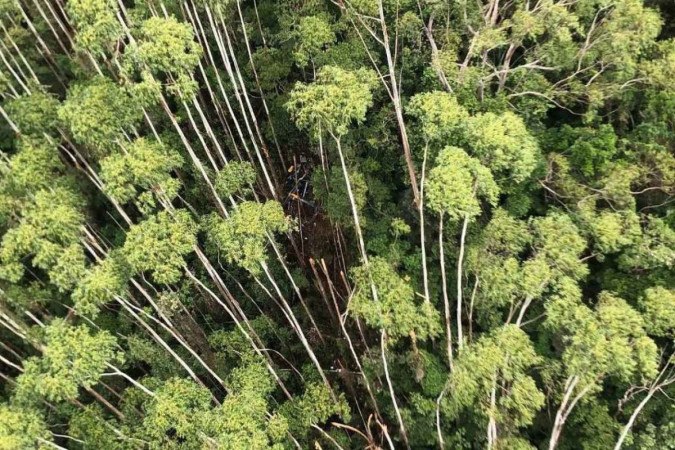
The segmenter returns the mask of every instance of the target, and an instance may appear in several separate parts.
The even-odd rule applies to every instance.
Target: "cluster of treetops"
[[[483,449],[675,449],[675,64],[675,3],[663,0],[1,0],[0,19],[0,449]]]

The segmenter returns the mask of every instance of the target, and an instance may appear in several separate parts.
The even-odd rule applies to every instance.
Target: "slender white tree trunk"
[[[460,247],[457,264],[457,306],[456,317],[458,341],[458,349],[462,350],[463,343],[462,320],[462,287],[463,267],[463,263],[465,248],[465,241],[469,218],[467,215],[464,219],[460,239]]]

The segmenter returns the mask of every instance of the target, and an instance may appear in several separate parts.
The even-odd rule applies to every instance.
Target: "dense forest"
[[[0,0],[0,449],[479,449],[528,450],[675,449],[675,5],[670,0]]]

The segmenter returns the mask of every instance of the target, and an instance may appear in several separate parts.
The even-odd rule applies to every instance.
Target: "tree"
[[[469,119],[469,113],[458,102],[454,95],[440,91],[417,94],[411,98],[407,108],[409,113],[418,119],[425,141],[440,145],[456,144],[461,143],[466,132],[465,128]]]
[[[311,61],[314,65],[314,60],[319,53],[327,46],[335,42],[335,35],[328,22],[318,16],[308,16],[301,19],[298,25],[295,33],[297,41],[293,55],[297,64],[301,66],[305,66]]]
[[[17,397],[25,400],[44,398],[50,401],[59,401],[76,398],[80,387],[88,389],[96,384],[109,365],[123,360],[123,356],[116,347],[116,339],[106,331],[92,332],[85,326],[71,326],[61,319],[57,319],[44,328],[44,344],[40,346],[42,356],[28,358],[24,364],[24,371],[17,379]]]
[[[52,440],[51,434],[47,428],[45,422],[35,410],[28,409],[14,406],[14,407],[2,404],[0,408],[0,448],[6,449],[19,448],[47,448]]]
[[[409,336],[415,340],[421,341],[437,336],[440,330],[438,313],[431,304],[424,302],[419,306],[415,300],[415,294],[413,288],[402,278],[398,275],[394,269],[385,259],[378,257],[370,258],[370,263],[353,269],[352,276],[356,285],[356,290],[350,304],[350,309],[357,317],[361,317],[372,327],[385,330],[392,343],[403,337]],[[378,295],[377,300],[373,299],[370,283],[375,285]]]
[[[104,156],[118,149],[119,144],[123,141],[123,132],[130,129],[138,124],[143,116],[141,111],[137,108],[133,97],[128,90],[103,77],[95,77],[89,81],[75,85],[69,89],[67,97],[58,111],[58,117],[67,126],[76,142],[83,144],[91,155],[96,158]]]
[[[142,22],[135,36],[137,40],[125,53],[131,68],[138,67],[140,71],[149,70],[153,75],[170,75],[170,83],[175,85],[176,93],[188,96],[197,89],[192,77],[192,73],[196,67],[202,55],[202,48],[194,39],[194,34],[192,29],[188,24],[180,22],[173,16],[166,18],[152,17]]]
[[[486,198],[491,205],[496,203],[499,189],[492,177],[490,170],[485,167],[476,159],[469,156],[462,149],[455,147],[446,147],[438,155],[435,167],[430,171],[427,183],[427,207],[439,214],[442,222],[443,216],[447,214],[452,221],[463,220],[461,240],[457,266],[457,302],[456,315],[458,344],[460,349],[463,344],[462,319],[462,271],[466,231],[469,221],[481,213],[481,207],[478,200],[478,196]],[[445,307],[446,329],[448,336],[448,354],[450,360],[451,354],[450,316],[449,305],[446,294],[444,300]],[[445,276],[444,256],[441,252],[442,271]],[[443,246],[443,235],[439,234],[439,246]],[[445,290],[445,278],[442,286]]]
[[[77,284],[72,293],[72,298],[74,305],[80,314],[94,316],[98,315],[100,307],[114,300],[115,296],[122,294],[126,286],[127,280],[131,271],[123,256],[118,251],[113,253],[93,267],[91,267]]]
[[[447,147],[438,154],[435,166],[430,172],[427,182],[427,207],[439,214],[447,214],[451,220],[462,220],[466,218],[472,219],[481,213],[481,208],[478,198],[482,197],[492,204],[496,204],[499,189],[495,183],[489,170],[476,159],[469,156],[462,149],[455,147]]]
[[[161,201],[170,201],[175,198],[181,186],[177,179],[171,176],[171,171],[183,165],[183,160],[179,153],[158,142],[154,142],[141,138],[128,145],[124,154],[113,154],[101,160],[101,177],[106,192],[121,203],[125,203],[139,199],[139,190],[152,192]],[[146,209],[155,205],[143,205]]]
[[[51,280],[62,291],[70,290],[85,271],[85,258],[83,250],[79,244],[84,216],[79,208],[82,199],[66,188],[55,188],[51,190],[42,190],[36,193],[33,202],[26,206],[17,225],[6,232],[0,244],[0,273],[4,279],[16,282],[24,275],[25,269],[21,259],[31,255],[33,265],[48,272]]]
[[[217,173],[215,184],[215,188],[218,194],[225,198],[234,195],[240,195],[244,196],[251,192],[251,186],[255,183],[257,176],[254,166],[250,163],[246,162],[230,162]]]
[[[72,19],[77,29],[76,40],[78,48],[86,52],[96,55],[107,52],[112,49],[115,42],[122,37],[123,33],[122,27],[115,15],[117,11],[117,4],[112,0],[76,0],[68,3],[67,8],[68,14]]]
[[[238,265],[254,274],[259,274],[261,269],[261,262],[266,261],[266,249],[268,236],[277,233],[282,233],[290,230],[292,225],[277,202],[269,201],[265,203],[249,202],[242,202],[234,212],[226,219],[222,219],[212,216],[206,219],[205,227],[209,241],[217,251],[231,264]]]
[[[311,84],[298,83],[294,88],[286,105],[298,127],[302,129],[308,129],[316,139],[324,133],[328,133],[337,139],[347,133],[350,124],[363,122],[368,108],[372,103],[372,90],[374,86],[374,75],[371,71],[363,69],[355,71],[348,71],[334,66],[324,66],[318,71],[315,82]]]
[[[533,420],[537,412],[544,404],[544,394],[537,388],[535,380],[527,373],[531,368],[541,362],[526,334],[515,325],[506,325],[483,337],[458,354],[448,381],[448,389],[449,395],[442,405],[442,411],[451,419],[458,419],[463,409],[468,409],[472,417],[487,429],[487,443],[489,448],[502,446],[501,441],[507,442],[517,436],[518,428],[529,425]]]
[[[577,287],[567,284],[561,291],[558,297],[553,299],[547,307],[547,325],[562,334],[565,344],[562,360],[566,378],[563,395],[556,416],[550,440],[549,448],[556,448],[565,422],[578,402],[588,394],[600,390],[602,380],[607,377],[615,377],[622,383],[653,378],[657,373],[657,345],[646,335],[643,318],[623,300],[608,293],[601,293],[596,310],[592,310],[580,302],[581,294]]]
[[[183,210],[177,210],[172,214],[163,210],[140,223],[132,226],[127,234],[122,252],[134,275],[149,271],[157,283],[174,283],[180,280],[182,270],[185,264],[183,257],[192,251],[196,243],[196,233],[197,227],[189,213]]]
[[[473,116],[468,122],[466,139],[474,155],[494,173],[501,185],[506,185],[504,179],[517,183],[524,181],[534,169],[538,161],[538,146],[536,141],[528,132],[522,119],[509,110],[499,115],[490,112]]]

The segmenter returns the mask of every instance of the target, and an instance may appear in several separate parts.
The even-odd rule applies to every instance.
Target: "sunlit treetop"
[[[17,225],[5,233],[0,244],[0,277],[16,282],[22,277],[25,269],[22,263],[24,257],[31,256],[33,265],[47,271],[51,279],[60,289],[67,290],[77,281],[84,271],[85,257],[79,243],[84,216],[80,209],[82,200],[72,192],[64,188],[56,188],[52,190],[43,190],[36,193],[33,202],[26,206]]]
[[[571,289],[563,288],[547,305],[547,313],[546,326],[551,327],[561,334],[565,347],[561,357],[567,374],[578,376],[583,384],[598,390],[601,380],[606,376],[612,376],[623,382],[638,382],[653,377],[657,370],[658,350],[656,344],[647,336],[643,319],[638,312],[627,304],[624,300],[605,292],[600,295],[596,309],[592,310],[581,302],[581,292],[576,288]]]
[[[449,215],[452,220],[461,220],[466,217],[471,218],[478,216],[481,212],[480,198],[486,199],[489,203],[495,205],[498,198],[499,189],[495,182],[489,169],[481,164],[478,159],[468,156],[464,150],[456,147],[446,147],[439,153],[434,166],[429,172],[426,188],[427,206],[435,212]]]
[[[264,203],[246,201],[239,204],[236,210],[231,213],[229,218],[224,219],[214,216],[208,217],[204,225],[209,242],[228,263],[237,265],[255,274],[261,271],[261,263],[267,260],[266,251],[268,240],[268,236],[289,231],[293,227],[290,218],[286,217],[280,204],[275,201],[268,201]]]
[[[126,63],[132,65],[127,70],[135,66],[140,72],[148,70],[154,75],[164,77],[170,76],[167,82],[180,93],[189,96],[198,88],[192,79],[192,74],[202,55],[202,48],[195,40],[193,28],[188,24],[178,21],[175,17],[171,16],[167,18],[159,17],[151,17],[141,23],[135,35],[135,41],[125,53],[128,59]]]
[[[428,142],[437,143],[443,145],[447,145],[452,142],[460,142],[464,132],[464,128],[469,118],[469,114],[457,101],[453,95],[445,92],[435,91],[415,95],[411,98],[407,108],[409,113],[419,121],[424,138]]]
[[[536,352],[526,333],[514,325],[507,325],[496,329],[470,345],[459,354],[449,377],[449,395],[443,399],[443,411],[452,418],[459,418],[463,410],[471,408],[485,427],[490,416],[497,422],[502,435],[514,433],[521,427],[531,424],[536,414],[544,405],[545,396],[538,389],[535,381],[529,374],[530,369],[540,363],[542,359]],[[494,389],[494,405],[490,404]]]
[[[304,67],[311,61],[327,46],[335,42],[336,38],[334,33],[329,23],[323,18],[319,16],[308,16],[301,19],[295,31],[295,36],[297,41],[293,55],[295,60],[298,65]]]
[[[639,307],[643,314],[646,329],[650,335],[659,336],[669,336],[671,337],[675,335],[675,290],[658,286],[656,287],[647,289],[639,301]]]
[[[124,257],[135,274],[150,272],[154,280],[159,283],[175,283],[180,279],[185,263],[183,257],[192,251],[195,244],[197,227],[195,222],[185,210],[175,210],[172,215],[166,211],[162,211],[131,227],[126,236],[126,240],[122,250]]]
[[[216,191],[222,198],[226,198],[232,195],[238,194],[244,196],[251,192],[251,187],[255,182],[257,175],[254,166],[248,162],[243,162],[233,161],[224,166],[216,175],[215,186]]]
[[[660,41],[657,45],[657,53],[658,57],[644,62],[641,70],[649,77],[651,82],[655,85],[670,90],[675,89],[675,81],[671,75],[675,70],[675,38],[671,38],[666,40]]]
[[[619,258],[619,263],[622,268],[629,269],[652,269],[661,267],[671,269],[675,263],[675,230],[664,220],[658,217],[651,216],[647,216],[642,231],[642,237],[638,239],[621,254]]]
[[[627,0],[614,5],[609,15],[609,20],[602,21],[595,32],[596,44],[583,55],[586,61],[601,61],[607,65],[611,65],[619,79],[626,79],[635,75],[639,61],[639,57],[646,47],[651,44],[659,33],[662,23],[657,10],[645,6],[642,0]],[[596,13],[593,2],[588,1],[579,10],[587,9],[588,18]]]
[[[32,90],[30,95],[24,95],[6,102],[4,108],[23,136],[27,135],[41,138],[46,134],[54,132],[58,124],[57,110],[59,105],[58,100],[52,95],[46,92],[44,88],[39,86],[31,86]]]
[[[119,251],[113,251],[102,261],[89,269],[79,280],[72,293],[72,299],[79,314],[95,317],[99,312],[99,308],[106,303],[112,301],[115,295],[122,295],[129,277],[129,268]]]
[[[273,389],[272,380],[264,364],[255,357],[246,355],[242,366],[234,368],[228,377],[227,383],[229,392],[220,406],[214,405],[208,389],[189,380],[174,377],[167,380],[158,389],[155,396],[144,404],[146,415],[143,420],[141,437],[151,442],[151,448],[181,448],[198,449],[211,445],[240,450],[248,449],[285,448],[280,444],[286,442],[288,427],[286,417],[269,412],[269,396]]]
[[[68,91],[67,97],[58,112],[59,119],[66,125],[76,142],[84,145],[91,155],[95,157],[100,157],[118,149],[118,142],[124,139],[123,130],[129,130],[140,122],[143,115],[134,99],[126,89],[103,77],[95,77],[85,83],[73,85]]]
[[[532,219],[531,223],[534,237],[534,248],[541,257],[545,258],[555,271],[576,278],[580,278],[588,274],[588,267],[580,260],[581,254],[587,246],[587,242],[580,233],[570,216],[562,213],[552,213],[544,217]]]
[[[198,385],[192,380],[177,378],[167,380],[156,390],[155,394],[145,406],[145,416],[143,420],[143,435],[152,442],[154,448],[182,448],[179,443],[184,442],[188,448],[200,448],[197,444],[202,441],[200,434],[203,424],[202,420],[203,416],[211,407],[211,396],[207,388]]]
[[[428,302],[422,302],[417,297],[410,281],[400,276],[388,261],[381,257],[370,258],[369,264],[356,267],[352,270],[352,277],[356,285],[356,290],[350,304],[350,310],[355,315],[363,319],[367,324],[376,329],[384,329],[392,342],[413,335],[421,341],[440,334],[440,317],[437,310]],[[377,300],[373,295],[371,287],[371,281],[377,290]]]
[[[499,115],[492,113],[477,114],[468,123],[466,142],[471,149],[471,154],[475,156],[494,173],[498,180],[505,186],[524,181],[534,169],[539,159],[539,147],[536,140],[528,131],[522,119],[511,111],[507,111]]]
[[[42,356],[28,358],[24,364],[24,371],[17,379],[17,397],[21,399],[34,399],[42,397],[51,401],[58,401],[77,398],[79,387],[88,388],[96,384],[101,374],[105,372],[108,364],[122,361],[122,354],[118,351],[115,338],[106,331],[91,332],[87,326],[73,326],[60,319],[56,319],[44,329],[44,344],[41,349]]]
[[[17,143],[17,152],[12,155],[8,161],[0,161],[0,217],[10,218],[25,208],[27,203],[31,202],[31,195],[40,190],[60,186],[68,186],[72,182],[71,178],[63,176],[65,167],[55,146],[44,139],[23,137]]]
[[[589,229],[594,241],[594,247],[600,252],[604,254],[613,253],[617,252],[639,240],[641,236],[640,218],[637,214],[631,211],[616,211],[609,209],[603,210],[596,212],[589,210],[582,209],[580,215]]]
[[[268,404],[274,385],[270,375],[262,361],[251,355],[246,355],[243,364],[232,371],[228,377],[227,383],[230,393],[224,401],[221,407],[211,410],[206,416],[206,420],[211,424],[213,439],[222,446],[238,450],[271,448],[276,449],[283,448],[282,443],[287,441],[288,422],[285,417],[278,414],[270,414]]]
[[[182,165],[183,159],[177,151],[156,141],[141,138],[125,146],[125,152],[111,155],[101,160],[101,177],[104,183],[104,190],[121,203],[126,203],[136,199],[141,191],[150,191],[156,195],[169,200],[173,199],[181,185],[179,180],[171,176],[171,171]]]
[[[519,220],[510,215],[503,209],[499,208],[494,210],[492,218],[482,232],[481,241],[487,251],[496,254],[502,254],[512,256],[517,255],[525,249],[528,244],[532,242],[532,235],[526,221]]]
[[[44,420],[37,411],[29,408],[24,408],[17,406],[10,406],[3,403],[0,407],[0,448],[6,449],[35,448],[43,449],[49,448],[49,444],[52,440],[52,435],[46,425]]]
[[[107,450],[124,450],[124,443],[113,433],[111,433],[111,421],[106,416],[102,406],[94,404],[90,404],[79,410],[71,415],[68,425],[68,432],[69,436],[75,439],[79,439],[86,446],[92,445]]]
[[[290,94],[290,98],[286,106],[299,128],[308,130],[315,136],[328,132],[338,137],[346,134],[351,124],[363,122],[368,109],[372,104],[372,93],[377,81],[373,72],[367,69],[349,71],[333,66],[324,66],[319,71],[315,82],[307,84],[303,83],[298,83]]]
[[[97,56],[111,49],[118,39],[122,38],[123,32],[122,26],[115,15],[118,9],[116,0],[74,0],[67,3],[68,16],[72,19],[77,30],[76,37],[76,43],[78,48],[86,52],[89,52]]]
[[[324,209],[328,217],[334,222],[344,226],[353,226],[353,215],[343,172],[338,166],[335,165],[330,168],[327,174],[321,169],[315,170],[312,176],[312,184],[314,194],[317,200],[321,202]],[[368,186],[365,176],[356,168],[348,168],[348,175],[355,205],[358,213],[362,211],[365,206],[367,201]],[[363,217],[359,214],[362,226],[368,224]]]
[[[327,387],[322,383],[315,382],[307,384],[302,395],[297,397],[292,400],[285,403],[279,410],[279,415],[285,418],[288,424],[289,430],[296,435],[301,436],[307,434],[311,430],[311,426],[323,424],[333,416],[340,417],[342,420],[349,421],[351,417],[350,407],[342,393],[336,401],[332,399]]]

